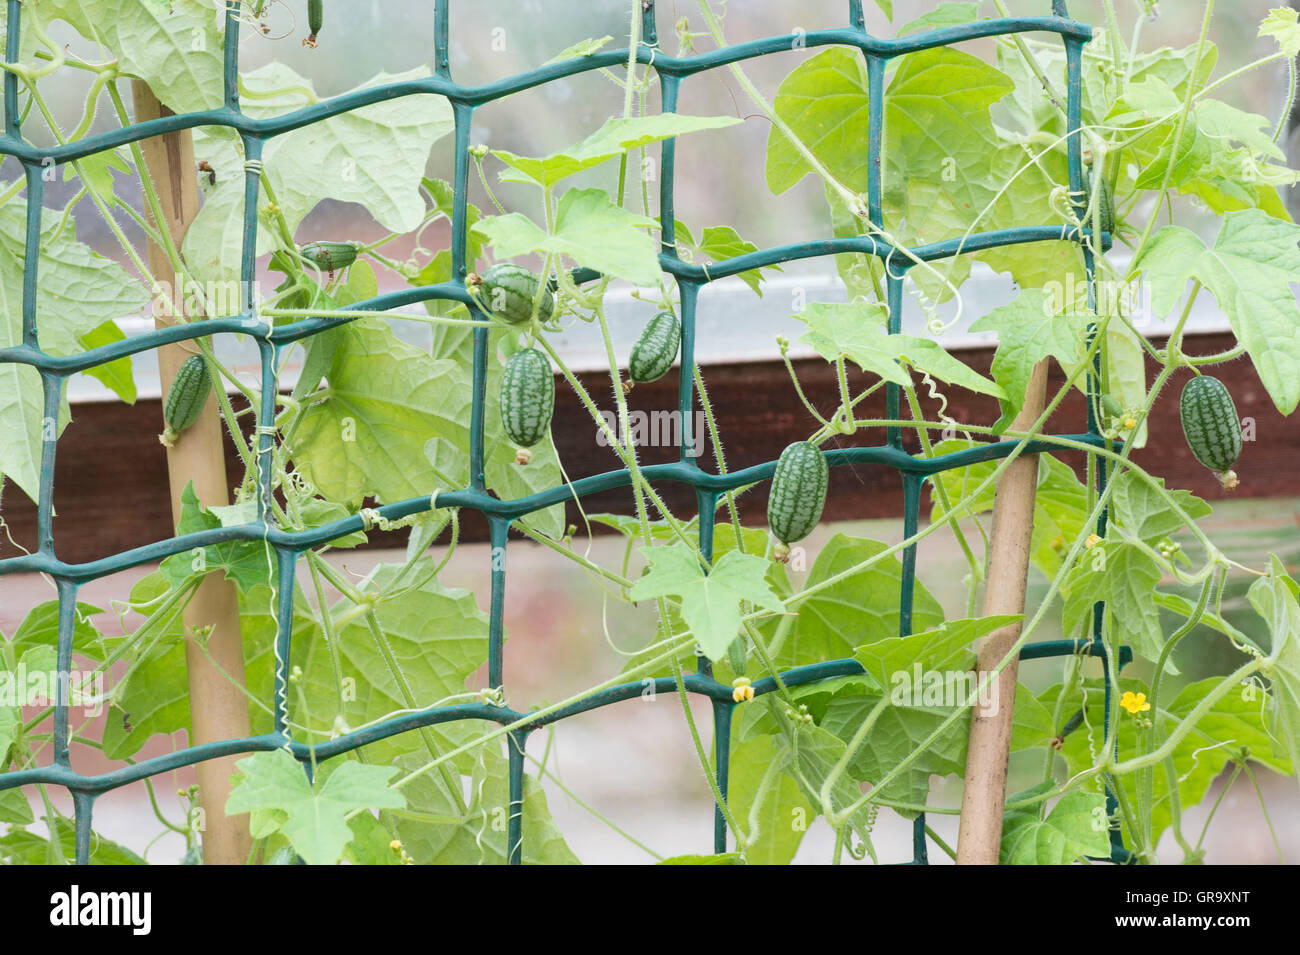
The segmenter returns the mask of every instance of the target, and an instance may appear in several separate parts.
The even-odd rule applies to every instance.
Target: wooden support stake
[[[967,763],[956,860],[958,864],[995,865],[999,859],[1018,663],[1014,658],[988,689],[987,699],[997,704],[986,712],[978,703],[972,710]],[[997,482],[989,564],[982,615],[1023,614],[1033,523],[1039,456],[1023,454],[1008,466]],[[981,641],[977,666],[977,680],[995,669],[1021,635],[1020,622],[996,630]],[[1011,426],[1013,430],[1025,431],[1035,423],[1045,406],[1047,363],[1044,359],[1033,370],[1022,410]]]
[[[206,576],[187,605],[184,615],[193,745],[251,735],[248,702],[243,691],[245,674],[238,602],[234,585],[218,572]],[[179,436],[167,453],[173,522],[180,522],[182,492],[192,480],[197,497],[205,506],[228,505],[229,494],[223,450],[223,428],[215,395],[211,395],[199,419]],[[148,173],[159,196],[167,230],[178,248],[200,207],[191,131],[185,130],[143,140],[142,145]],[[203,820],[202,843],[205,864],[245,864],[252,847],[246,816],[227,817],[224,808],[231,786],[230,780],[238,755],[200,762],[196,767]],[[197,350],[191,341],[158,348],[161,390],[165,397],[180,365]],[[149,267],[159,281],[170,283],[172,301],[183,308],[184,296],[164,249],[151,242],[148,249]],[[144,82],[136,79],[132,84],[136,121],[143,121],[171,114]],[[163,329],[176,321],[159,300],[154,306],[156,326]],[[199,628],[211,628],[204,651],[194,637]]]

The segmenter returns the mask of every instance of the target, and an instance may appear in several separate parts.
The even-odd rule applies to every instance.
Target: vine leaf
[[[353,836],[346,817],[352,810],[380,808],[401,809],[407,805],[403,794],[389,786],[388,782],[398,771],[398,767],[363,764],[354,760],[344,760],[321,782],[309,782],[299,761],[285,749],[256,753],[236,762],[237,771],[226,807],[228,813],[273,812],[277,814],[278,830],[284,834],[304,861],[313,865],[328,865],[339,861]]]
[[[845,356],[864,370],[901,385],[911,385],[911,379],[906,370],[898,364],[900,360],[918,371],[976,392],[1004,398],[1004,390],[951,355],[936,341],[908,335],[887,333],[887,309],[879,302],[863,303],[812,303],[794,317],[807,324],[810,330],[800,338],[830,362]]]
[[[379,601],[374,611],[379,633],[401,668],[395,675],[375,634],[364,620],[354,620],[336,633],[333,651],[323,639],[307,639],[295,643],[295,661],[303,668],[301,700],[291,698],[291,713],[318,739],[328,739],[335,730],[335,716],[353,728],[374,722],[409,707],[399,677],[411,690],[416,706],[429,706],[466,691],[467,680],[487,657],[488,622],[470,590],[446,587],[430,574],[435,566],[430,558],[419,558],[403,577],[400,564],[380,564],[361,585],[362,593],[380,595],[415,587],[396,597]],[[427,756],[417,733],[374,742],[370,751],[376,761],[418,749]],[[331,609],[335,618],[354,605],[344,598]],[[357,688],[355,693],[340,699],[340,680]],[[320,634],[316,626],[308,634]]]
[[[681,602],[681,615],[703,652],[712,660],[720,659],[741,628],[741,603],[747,600],[764,609],[776,612],[784,609],[784,603],[772,589],[766,577],[769,562],[758,556],[731,551],[723,555],[707,574],[694,550],[681,542],[665,547],[642,547],[641,551],[651,563],[650,571],[633,583],[628,594],[633,601],[659,597],[678,597]]]
[[[547,61],[544,65],[581,57],[590,56],[612,41],[613,37],[608,34],[599,38],[589,38],[572,45],[563,50]]]
[[[1065,597],[1063,614],[1066,633],[1090,632],[1094,604],[1098,601],[1106,601],[1108,611],[1118,623],[1123,641],[1131,645],[1136,654],[1153,661],[1159,657],[1164,641],[1158,610],[1150,597],[1163,577],[1160,566],[1148,552],[1131,541],[1106,540],[1083,552],[1078,562],[1067,574],[1063,586]],[[1170,674],[1176,672],[1171,660],[1167,665]]]
[[[973,643],[984,636],[1021,619],[1023,615],[992,615],[987,617],[948,621],[926,631],[905,636],[892,636],[857,647],[853,653],[867,672],[882,687],[898,688],[908,684],[918,665],[922,670],[963,672],[971,669],[974,662]],[[924,687],[912,686],[919,691]]]
[[[86,370],[84,374],[94,378],[121,398],[127,404],[134,404],[138,396],[130,357],[122,357]],[[87,350],[127,340],[126,336],[116,322],[110,320],[80,336],[78,340],[83,350]]]
[[[178,588],[189,578],[221,569],[227,579],[234,581],[244,595],[257,587],[266,585],[276,578],[276,562],[271,546],[260,541],[236,540],[202,547],[202,556],[194,552],[184,552],[172,555],[163,560],[160,566],[163,576],[173,588]],[[222,514],[206,508],[199,502],[191,480],[182,492],[182,512],[177,527],[178,535],[222,528]],[[233,516],[237,524],[256,518],[255,512],[237,505],[241,510],[229,509],[225,513]]]
[[[500,173],[501,181],[534,183],[547,189],[568,177],[595,167],[630,150],[687,133],[726,127],[742,122],[738,118],[726,116],[706,117],[664,113],[631,118],[612,118],[581,142],[549,156],[538,158],[520,156],[505,150],[493,150],[493,154],[510,167]]]
[[[782,669],[852,655],[856,646],[898,636],[902,564],[891,555],[849,575],[798,603],[798,616],[785,643],[774,652],[776,662]],[[837,533],[825,543],[813,564],[805,586],[810,588],[877,557],[888,546],[881,542]],[[915,583],[913,627],[924,630],[940,625],[944,618],[942,607],[920,582]]]
[[[953,2],[942,2],[933,10],[907,23],[899,29],[899,36],[924,31],[965,24],[978,19],[979,14],[980,0],[964,0],[964,2]]]
[[[1075,539],[1082,530],[1090,509],[1088,490],[1070,467],[1053,456],[1038,455],[1039,467],[1033,526],[1032,551],[1034,563],[1050,580],[1059,570],[1065,545]],[[983,462],[943,472],[934,479],[944,487],[950,502],[966,500],[996,470],[997,462]],[[969,502],[973,514],[992,510],[996,484],[990,480],[978,498]],[[978,442],[949,438],[934,447],[936,455],[979,446]],[[931,519],[938,520],[946,513],[937,495],[932,504]]]
[[[742,238],[734,227],[727,225],[704,227],[699,245],[696,244],[689,229],[679,220],[675,220],[675,228],[678,250],[686,249],[715,263],[758,251],[758,247],[751,242]],[[738,273],[735,277],[745,282],[756,295],[762,297],[761,283],[764,271],[783,272],[779,266],[771,265]]]
[[[831,47],[805,60],[781,82],[774,101],[774,109],[797,137],[825,164],[836,179],[860,193],[867,189],[866,167],[862,160],[862,149],[869,132],[869,103],[868,80],[860,54],[848,48]],[[768,188],[776,195],[788,191],[813,169],[779,129],[773,128],[769,133],[766,152],[765,173]]]
[[[1042,359],[1052,357],[1069,373],[1083,358],[1087,324],[1086,317],[1068,306],[1063,309],[1052,294],[1045,290],[1025,289],[1011,303],[993,309],[971,325],[971,332],[997,332],[998,344],[991,370],[1003,393],[1000,403],[1002,414],[994,427],[996,434],[1008,428],[1023,406],[1033,368]]]
[[[1153,285],[1153,305],[1159,313],[1167,312],[1182,294],[1188,278],[1195,278],[1213,293],[1239,341],[1246,348],[1274,404],[1286,416],[1300,404],[1300,313],[1291,286],[1300,272],[1300,226],[1253,209],[1227,213],[1213,248],[1207,248],[1201,238],[1183,227],[1166,226],[1154,237],[1135,264]]]
[[[1039,820],[1037,807],[1008,810],[1004,817],[1000,863],[1014,865],[1066,865],[1085,857],[1109,858],[1111,849],[1109,839],[1105,796],[1101,793],[1076,791],[1065,794],[1043,820]]]
[[[420,776],[402,788],[409,800],[409,811],[396,818],[397,831],[408,853],[421,865],[470,865],[506,863],[510,808],[509,769],[500,740],[481,745],[471,765],[463,769],[469,776],[469,799],[463,810],[434,785],[431,775]],[[522,830],[525,834],[522,855],[524,864],[566,865],[579,863],[549,811],[546,793],[530,773],[523,774]],[[424,753],[412,753],[399,759],[398,765],[409,773],[419,769],[429,760]],[[468,738],[481,737],[489,728],[488,724],[469,723],[476,731]]]
[[[25,17],[35,11],[49,19],[64,19],[87,39],[104,44],[118,62],[120,72],[144,78],[160,101],[178,113],[217,108],[222,105],[223,77],[223,35],[211,3],[204,0],[171,0],[167,4],[124,0],[43,0],[24,9]]]
[[[135,169],[115,150],[106,150],[81,158],[75,167],[71,162],[64,167],[63,178],[65,182],[80,178],[86,186],[103,198],[107,205],[112,206],[117,204],[114,177],[111,171],[115,170],[132,175]]]
[[[1181,741],[1171,756],[1181,804],[1186,808],[1199,804],[1229,762],[1242,757],[1278,773],[1292,772],[1292,761],[1283,745],[1271,739],[1265,727],[1265,716],[1272,702],[1259,685],[1248,684],[1220,698]],[[1086,715],[1085,726],[1066,736],[1061,750],[1069,774],[1080,772],[1091,766],[1104,743],[1105,694],[1101,679],[1085,681],[1083,697],[1072,689],[1060,712],[1073,713],[1084,707]],[[1164,738],[1191,714],[1207,695],[1223,682],[1221,675],[1187,684],[1171,701],[1162,695],[1158,712],[1143,714],[1155,721]],[[1149,778],[1152,784],[1151,823],[1154,842],[1172,823],[1169,776],[1164,768],[1157,765]],[[1117,759],[1124,761],[1145,753],[1136,722],[1122,710],[1116,730]],[[1116,777],[1127,793],[1130,805],[1136,805],[1140,771]],[[1063,688],[1058,684],[1041,694],[1040,701],[1049,711],[1056,711]],[[1116,692],[1151,692],[1148,684],[1122,677]]]
[[[52,355],[72,355],[85,349],[84,337],[96,340],[103,325],[142,308],[149,301],[144,289],[116,264],[75,239],[71,228],[54,237],[59,224],[54,216],[46,216],[41,230],[42,246],[39,267],[35,304],[40,348]],[[60,404],[59,422],[45,425],[40,375],[31,366],[13,362],[0,364],[0,471],[35,501],[39,490],[39,470],[44,439],[63,429],[71,418],[65,397]],[[0,206],[0,348],[18,346],[23,342],[23,272],[26,261],[25,240],[27,208],[25,200],[16,198]]]
[[[1278,42],[1281,52],[1292,58],[1300,54],[1300,24],[1297,23],[1298,13],[1294,8],[1273,8],[1261,23],[1258,33],[1258,37],[1271,36]]]
[[[264,174],[276,196],[279,211],[292,233],[321,201],[330,199],[361,204],[387,230],[406,233],[418,227],[427,210],[420,189],[432,145],[455,127],[448,102],[439,96],[414,96],[377,102],[285,133],[269,141],[263,152]],[[205,201],[182,243],[185,258],[198,277],[206,281],[227,281],[239,278],[242,247],[245,180],[244,157],[238,139],[225,129],[195,137],[196,157],[212,164],[218,178],[216,186],[206,189]],[[240,77],[248,88],[267,97],[245,99],[243,110],[256,119],[270,118],[317,101],[310,81],[282,64],[273,63]],[[379,74],[358,89],[430,75],[425,67],[398,74]],[[257,252],[270,252],[274,240],[260,215]],[[217,309],[224,314],[237,314],[239,302],[231,300]]]
[[[886,637],[856,648],[854,655],[881,690],[862,694],[843,692],[833,695],[820,714],[817,698],[809,697],[810,712],[821,717],[821,726],[848,744],[872,709],[886,696],[890,702],[879,715],[873,731],[853,755],[850,767],[854,779],[877,783],[958,710],[957,703],[978,686],[972,668],[975,659],[972,644],[980,637],[1020,617],[996,616],[987,618],[951,621],[915,635]],[[886,787],[888,797],[909,803],[925,803],[932,775],[960,774],[964,767],[970,718],[963,714],[901,774]],[[1016,703],[1017,731],[1020,736],[1041,730],[1041,713]]]
[[[817,807],[805,797],[797,783],[787,771],[791,761],[790,747],[775,734],[765,734],[743,742],[731,750],[727,797],[728,807],[746,830],[750,840],[746,853],[746,862],[756,865],[786,865],[792,861],[801,843],[808,825],[818,813]],[[777,773],[756,804],[764,778]]]
[[[1185,525],[1185,521],[1173,509],[1165,495],[1169,495],[1193,521],[1212,514],[1212,507],[1206,502],[1183,489],[1165,490],[1165,481],[1157,478],[1155,486],[1132,471],[1125,471],[1113,480],[1112,502],[1113,514],[1120,527],[1141,540],[1151,542],[1173,534]]]
[[[73,821],[56,815],[52,825],[58,839],[57,848],[52,840],[43,835],[20,829],[12,829],[0,839],[0,858],[14,865],[41,865],[64,864],[76,858],[76,828]],[[144,865],[147,861],[131,850],[95,832],[91,837],[89,860],[90,865]],[[6,793],[18,792],[22,790],[10,790]]]
[[[1269,727],[1272,735],[1290,758],[1292,770],[1300,780],[1300,606],[1297,602],[1297,593],[1300,589],[1286,572],[1284,563],[1275,555],[1270,557],[1270,575],[1254,582],[1248,594],[1251,604],[1270,625],[1271,650],[1265,672],[1271,683],[1269,698]]]
[[[430,494],[442,482],[428,473],[425,443],[437,437],[457,449],[467,449],[471,387],[464,365],[452,360],[432,358],[422,350],[398,339],[383,318],[360,319],[340,328],[328,375],[329,395],[306,408],[292,449],[295,463],[327,499],[359,505],[367,495],[387,503]],[[468,461],[462,456],[446,465],[457,470],[445,477],[461,486],[468,481]]]
[[[137,638],[144,646],[136,654],[126,676],[114,686],[113,708],[104,726],[103,751],[111,760],[133,757],[155,734],[189,733],[192,725],[189,696],[188,673],[181,608],[177,607],[171,616],[159,622],[158,628],[149,634],[150,646],[140,633]],[[262,587],[240,596],[240,615],[245,665],[245,680],[249,694],[260,700],[270,700],[273,692],[274,642],[277,631],[274,594],[268,587]],[[303,595],[300,591],[295,597],[293,633],[296,647],[306,646],[318,636],[319,628]],[[161,571],[142,578],[132,589],[129,604],[137,609],[166,595],[170,588]],[[249,707],[253,733],[269,732],[273,726],[270,715],[263,707]]]
[[[480,220],[473,228],[490,243],[498,259],[509,259],[532,253],[554,253],[566,255],[581,265],[642,285],[655,284],[660,278],[656,241],[643,229],[658,227],[654,219],[631,213],[615,205],[603,189],[569,189],[559,200],[555,218],[554,233],[550,235],[526,216],[516,212]]]

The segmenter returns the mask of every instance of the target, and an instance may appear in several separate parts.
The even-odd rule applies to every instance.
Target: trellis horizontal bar
[[[178,324],[68,356],[55,356],[26,344],[0,349],[0,363],[17,363],[60,374],[76,373],[164,345],[219,334],[244,334],[276,344],[289,344],[330,328],[348,324],[355,318],[311,317],[278,327],[249,314]],[[772,264],[853,252],[877,256],[897,278],[916,266],[899,247],[867,235],[805,241],[748,253],[705,266],[693,265],[665,252],[658,255],[661,268],[679,278],[703,284]],[[1007,246],[1043,241],[1084,241],[1092,232],[1067,225],[1046,225],[993,230],[908,248],[911,255],[925,262]],[[474,301],[463,283],[452,281],[388,292],[350,305],[347,310],[383,312],[393,308],[435,300],[452,300],[468,305]],[[574,270],[574,280],[585,283],[601,276],[592,270]],[[1102,233],[1102,247],[1109,250],[1112,241],[1109,233]]]
[[[326,760],[393,736],[432,725],[469,720],[483,720],[529,732],[579,714],[640,697],[652,685],[656,693],[674,693],[677,685],[674,677],[656,677],[619,684],[573,704],[529,720],[530,713],[488,703],[475,703],[434,706],[391,718],[313,746],[275,733],[209,743],[158,756],[106,773],[87,776],[61,764],[0,774],[0,791],[26,785],[61,785],[74,792],[99,794],[157,775],[215,758],[288,748],[299,761]],[[793,668],[781,674],[781,683],[790,688],[841,676],[863,675],[866,671],[856,659],[846,658]],[[700,673],[687,673],[681,678],[688,692],[733,705],[733,687]],[[1022,649],[1021,660],[1075,654],[1090,641],[1063,641],[1035,643]],[[769,676],[753,682],[755,697],[777,691],[777,679]],[[1121,659],[1132,654],[1128,647],[1121,647]],[[1104,649],[1095,648],[1091,654],[1104,657]]]
[[[307,531],[290,531],[256,522],[195,532],[148,544],[96,561],[72,564],[38,553],[0,560],[0,574],[23,572],[47,573],[57,578],[81,582],[199,548],[234,541],[262,541],[276,548],[301,551],[367,528],[363,516],[353,515]],[[469,508],[509,521],[552,505],[631,485],[631,475],[625,468],[575,480],[568,484],[506,502],[474,489],[439,492],[436,496],[437,508]],[[928,477],[944,471],[1007,457],[1022,443],[1007,439],[928,458],[917,458],[891,446],[844,448],[825,452],[829,465],[882,464],[903,472]],[[693,463],[678,462],[642,466],[641,472],[649,481],[673,481],[716,492],[729,491],[770,478],[776,469],[775,460],[725,474],[708,473]],[[1102,448],[1109,442],[1103,436],[1079,434],[1042,437],[1025,443],[1021,453],[1034,454],[1060,450],[1062,441]],[[434,509],[429,495],[373,509],[383,520],[396,521]]]
[[[412,95],[440,95],[455,103],[477,106],[561,78],[625,64],[628,57],[620,51],[607,51],[535,68],[489,84],[468,87],[441,76],[401,81],[354,91],[271,118],[253,118],[229,106],[159,118],[100,133],[61,146],[36,147],[8,132],[0,138],[0,153],[33,165],[62,164],[113,148],[171,132],[205,126],[227,126],[247,136],[268,139],[329,118],[370,105]],[[852,46],[870,55],[886,59],[967,40],[1028,32],[1048,32],[1079,40],[1089,40],[1092,30],[1085,24],[1056,17],[1023,17],[986,20],[897,38],[877,38],[855,28],[841,28],[775,36],[745,42],[688,57],[671,57],[642,43],[636,59],[667,75],[685,76],[777,52],[831,45]]]

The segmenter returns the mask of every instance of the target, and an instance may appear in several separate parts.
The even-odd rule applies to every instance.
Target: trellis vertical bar
[[[257,465],[259,477],[259,519],[268,526],[273,522],[274,442],[276,432],[275,413],[278,395],[275,359],[277,349],[266,338],[258,339],[258,346],[261,369],[260,406],[257,418]]]
[[[915,595],[917,544],[913,543],[903,550],[899,605],[899,637],[911,635],[913,628],[913,616]],[[921,488],[925,480],[924,476],[908,473],[903,476],[904,540],[912,537],[918,532]],[[926,818],[922,812],[914,822],[913,835],[913,863],[918,864],[927,864],[927,856],[924,827]]]
[[[681,446],[678,458],[684,463],[698,464],[689,453],[694,444],[693,423],[695,350],[697,305],[700,286],[695,282],[683,279],[679,283],[681,310],[681,353],[678,390],[678,410],[681,420]]]
[[[895,276],[887,259],[885,265],[888,318],[888,330],[890,334],[897,334],[901,329],[901,320],[903,296],[903,283],[905,274]],[[899,386],[891,382],[886,385],[886,419],[896,421],[901,419],[901,394]],[[886,443],[892,447],[902,450],[902,433],[898,426],[891,425],[886,428]]]
[[[450,80],[451,76],[449,62],[449,0],[435,0],[434,17],[435,75]],[[457,222],[463,221],[458,218]]]
[[[867,67],[869,89],[867,188],[868,214],[873,231],[883,228],[882,187],[882,168],[884,121],[884,75],[886,60],[876,54],[864,53]]]
[[[25,166],[27,191],[26,222],[24,253],[22,314],[22,331],[24,344],[34,348],[39,347],[37,323],[37,285],[40,251],[40,235],[44,196],[43,168],[29,161]]]
[[[661,147],[659,200],[662,248],[664,253],[678,258],[675,235],[675,157],[676,137],[671,137],[662,141]],[[664,113],[676,112],[681,79],[678,75],[660,71],[661,91],[661,107]],[[683,358],[682,369],[687,367]]]
[[[655,9],[655,0],[643,0],[641,29],[643,45],[655,47],[658,43]]]
[[[726,701],[712,700],[716,780],[721,795],[724,800],[728,798],[730,741],[732,715],[734,704]],[[715,806],[714,833],[714,853],[725,853],[727,849],[727,823],[721,804]]]
[[[488,677],[489,689],[495,691],[503,687],[503,662],[505,582],[509,521],[498,517],[489,517],[491,584],[489,618]]]
[[[679,459],[698,467],[698,462],[686,453],[694,441],[692,415],[694,396],[693,392],[695,360],[695,324],[699,285],[689,280],[681,280],[679,284],[681,311],[681,353],[678,392],[678,408],[681,425],[682,446],[679,452]],[[712,675],[712,663],[706,655],[697,653],[697,672],[706,675]],[[703,498],[696,496],[701,508],[699,518],[702,529],[704,520]],[[708,519],[711,525],[716,504],[716,497]],[[712,551],[710,534],[710,557]]]
[[[913,864],[920,865],[928,865],[928,846],[926,838],[926,815],[922,812],[913,821],[912,830]]]
[[[242,11],[242,0],[226,0],[225,7],[223,67],[224,102],[227,108],[238,111],[240,107],[238,86],[239,38],[240,15]]]
[[[71,790],[74,806],[74,846],[76,865],[88,865],[92,838],[93,807],[97,798],[95,794],[79,790]]]
[[[706,562],[712,563],[713,559],[716,511],[718,495],[714,492],[698,488],[696,492],[698,520],[698,536],[701,555]]]
[[[38,497],[38,549],[41,554],[52,555],[54,546],[52,523],[54,511],[54,479],[64,380],[62,376],[51,372],[42,372],[43,406],[41,426],[41,450],[40,483]]]
[[[294,613],[294,592],[295,570],[298,554],[294,550],[282,547],[276,549],[276,571],[279,589],[276,594],[275,616],[277,627],[275,650],[274,692],[275,708],[273,718],[275,732],[284,738],[286,742],[290,739],[288,707],[288,685],[290,677],[290,663],[292,651],[292,636]]]
[[[15,140],[21,140],[21,119],[17,104],[18,76],[12,72],[4,71],[3,81],[6,136]],[[21,49],[21,0],[7,0],[7,16],[6,61],[12,63],[19,62]]]
[[[851,26],[860,30],[865,30],[865,21],[862,0],[849,0],[849,21]]]
[[[246,316],[250,318],[254,315],[258,304],[255,300],[256,257],[258,226],[258,209],[264,140],[254,136],[244,136],[242,140],[245,154],[245,188],[242,227],[241,265],[240,270],[242,299]]]
[[[58,596],[57,681],[55,696],[53,735],[54,760],[57,765],[70,766],[69,742],[71,737],[70,722],[70,676],[76,624],[78,584],[63,578],[57,578],[56,583]]]
[[[467,274],[467,234],[469,143],[474,107],[460,101],[452,101],[455,126],[455,162],[453,192],[453,215],[451,243],[453,281],[463,282]],[[473,332],[473,367],[470,433],[470,487],[477,491],[485,491],[485,459],[484,442],[487,370],[489,358],[489,329],[477,326]],[[487,317],[474,305],[470,305],[471,317],[482,319]]]
[[[507,863],[511,865],[521,865],[523,860],[524,765],[525,755],[529,730],[508,732],[509,788],[509,814],[507,826]]]
[[[912,634],[917,544],[913,543],[903,549],[899,614],[899,637]],[[925,476],[908,473],[903,476],[904,540],[916,535],[919,523],[920,492]]]

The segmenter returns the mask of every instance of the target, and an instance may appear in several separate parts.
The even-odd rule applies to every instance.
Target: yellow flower
[[[1086,548],[1091,549],[1101,542],[1102,538],[1099,535],[1095,534],[1090,534],[1085,543]]]
[[[1132,715],[1151,710],[1151,704],[1147,702],[1145,694],[1140,692],[1135,694],[1131,691],[1125,691],[1122,696],[1119,704]]]
[[[737,703],[752,701],[754,698],[754,690],[750,680],[745,677],[737,677],[733,682],[733,701]]]

